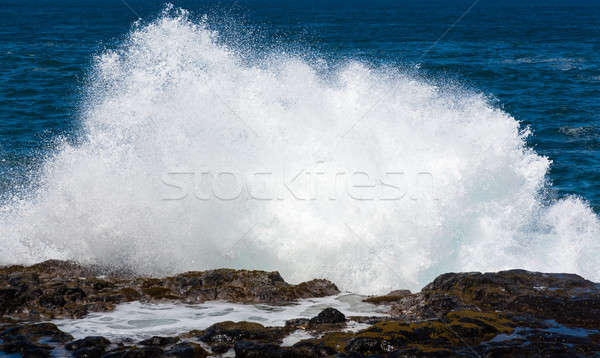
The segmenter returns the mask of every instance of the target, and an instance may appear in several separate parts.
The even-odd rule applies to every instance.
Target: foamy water
[[[526,146],[525,139],[532,134],[507,113],[490,104],[484,95],[426,81],[391,68],[375,68],[352,60],[333,64],[286,55],[284,50],[258,60],[244,58],[233,45],[221,45],[207,18],[198,24],[191,21],[185,12],[168,10],[151,23],[137,25],[122,45],[97,57],[82,108],[83,137],[78,145],[63,143],[47,160],[37,176],[37,188],[16,192],[0,210],[0,264],[33,263],[50,257],[129,267],[143,273],[156,275],[221,267],[279,270],[290,283],[324,276],[352,293],[379,293],[398,288],[419,289],[440,273],[451,271],[486,271],[512,268],[579,273],[589,279],[600,281],[599,221],[586,202],[574,196],[548,203],[543,195],[550,161]]]
[[[140,340],[157,335],[168,336],[181,334],[197,329],[205,329],[213,324],[226,321],[232,321],[236,322],[245,321],[259,323],[265,326],[284,326],[286,320],[298,318],[311,318],[317,315],[324,309],[330,307],[336,308],[347,316],[385,316],[386,307],[374,305],[362,302],[363,296],[345,293],[336,296],[299,300],[297,304],[287,306],[251,305],[238,304],[216,301],[192,305],[163,303],[159,304],[144,304],[137,302],[132,302],[118,305],[114,311],[103,313],[92,313],[81,319],[52,321],[62,330],[73,335],[76,339],[99,335],[118,340],[126,338]],[[306,333],[298,332],[288,337],[287,342],[293,342],[308,337]],[[357,330],[366,326],[350,321],[347,330]]]

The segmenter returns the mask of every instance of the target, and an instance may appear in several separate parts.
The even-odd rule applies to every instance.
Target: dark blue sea
[[[349,289],[371,292],[400,287],[419,288],[441,272],[522,267],[539,270],[562,270],[599,280],[600,188],[600,2],[595,0],[542,0],[276,1],[251,0],[223,1],[80,0],[2,0],[0,7],[0,245],[0,263],[33,262],[53,257],[122,265],[152,274],[222,266],[279,269],[288,280],[297,281],[322,275]],[[417,207],[411,192],[400,205],[365,201],[315,206],[307,202],[222,200],[211,204],[183,193],[177,203],[166,201],[156,193],[184,186],[163,181],[173,170],[252,169],[250,164],[296,163],[305,159],[314,164],[382,168],[400,164],[407,173],[431,175],[438,191],[434,203]]]
[[[497,99],[497,105],[534,131],[530,146],[553,162],[549,177],[558,195],[574,194],[587,198],[596,209],[600,206],[600,3],[592,0],[526,1],[480,0],[465,14],[473,2],[469,1],[307,1],[182,1],[173,3],[197,14],[212,14],[226,25],[252,30],[241,35],[246,42],[249,36],[260,36],[262,44],[277,46],[282,43],[293,48],[403,67],[418,65],[425,76],[451,80],[481,91]],[[162,10],[164,3],[159,1],[115,0],[89,1],[24,1],[4,0],[0,12],[0,157],[5,191],[9,176],[18,176],[40,156],[56,136],[76,136],[80,98],[93,56],[121,41],[138,17],[151,20]]]

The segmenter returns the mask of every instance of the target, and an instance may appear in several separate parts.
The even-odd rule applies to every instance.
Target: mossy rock
[[[512,333],[514,322],[499,313],[485,313],[465,310],[450,313],[442,320],[431,320],[411,323],[394,320],[386,320],[375,323],[370,327],[357,333],[343,332],[332,332],[324,334],[321,338],[306,340],[302,342],[303,346],[321,347],[329,351],[348,353],[371,354],[385,354],[393,351],[407,349],[412,352],[430,353],[434,352],[443,353],[464,345],[477,345],[492,338],[501,333],[508,334]]]
[[[142,287],[142,291],[144,295],[149,296],[153,299],[176,299],[180,298],[180,297],[176,295],[168,288],[163,287],[159,286],[151,286],[153,287],[143,288]]]
[[[131,301],[139,299],[141,297],[140,293],[136,290],[130,287],[125,287],[118,290],[117,293],[123,296],[124,296],[127,301]]]
[[[395,290],[385,295],[379,296],[372,296],[365,299],[362,301],[365,302],[375,304],[387,304],[399,301],[405,297],[406,297],[412,294],[409,290]]]

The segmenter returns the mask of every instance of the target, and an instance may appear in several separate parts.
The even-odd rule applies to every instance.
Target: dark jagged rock
[[[245,303],[262,303],[279,304],[291,302],[300,298],[321,297],[340,293],[336,286],[327,280],[314,280],[295,285],[287,284],[281,277],[278,272],[250,271],[242,270],[220,269],[200,272],[189,272],[165,279],[161,286],[170,289],[174,294],[187,298],[186,302],[202,302],[208,300],[224,300]]]
[[[311,319],[302,318],[298,318],[300,319],[295,319],[287,320],[285,323],[285,327],[289,329],[293,328],[296,329],[301,328],[303,329],[308,328],[310,320]]]
[[[320,324],[328,324],[345,323],[346,319],[345,315],[336,309],[332,308],[327,308],[320,312],[317,316],[310,319],[309,324],[310,326],[314,326]]]
[[[79,358],[97,358],[102,356],[105,352],[107,348],[110,344],[109,340],[103,337],[99,336],[88,336],[88,337],[71,342],[66,344],[65,347],[66,350],[73,351],[73,356]]]
[[[312,357],[301,350],[289,347],[282,347],[276,344],[270,343],[259,343],[251,341],[242,341],[236,342],[234,350],[236,358],[301,358]]]
[[[287,304],[301,298],[318,297],[336,294],[340,292],[334,284],[326,280],[314,280],[295,285],[287,284],[277,272],[272,272],[225,269],[189,272],[165,278],[136,277],[131,271],[121,270],[112,270],[98,266],[84,266],[73,262],[50,260],[29,267],[17,265],[0,268],[0,314],[6,318],[10,317],[22,320],[40,320],[60,318],[80,318],[91,312],[113,310],[116,304],[137,300],[145,301],[174,300],[189,303],[200,303],[210,300],[223,300],[241,303]]]
[[[328,352],[358,353],[363,355],[374,354],[387,354],[393,351],[407,348],[418,349],[423,352],[434,350],[448,351],[463,344],[477,345],[481,342],[492,338],[501,333],[512,333],[513,329],[510,325],[510,321],[499,315],[487,314],[470,311],[452,312],[447,316],[445,322],[440,320],[434,320],[415,323],[407,323],[391,320],[379,322],[369,328],[357,333],[345,332],[336,332],[326,333],[323,337],[303,342],[303,344],[311,344]],[[463,335],[469,341],[464,341]]]
[[[148,339],[139,342],[140,345],[153,346],[164,346],[174,344],[178,342],[180,338],[176,337],[163,337],[155,336]]]
[[[236,342],[243,340],[248,340],[273,343],[280,344],[281,340],[288,332],[285,328],[275,327],[265,327],[261,324],[249,322],[234,322],[228,321],[215,324],[206,329],[199,338],[203,342],[211,346],[215,352],[222,353],[232,348]]]
[[[364,302],[376,304],[386,304],[398,301],[405,297],[411,295],[411,291],[407,290],[394,290],[387,294],[382,296],[372,296],[365,299],[364,298]]]
[[[59,330],[56,325],[49,323],[39,323],[37,324],[21,324],[5,327],[0,334],[0,338],[6,341],[11,339],[11,337],[27,337],[36,341],[43,338],[48,342],[64,343],[73,340],[72,336]]]
[[[41,323],[39,324],[27,324],[11,325],[3,327],[0,333],[0,351],[9,354],[15,353],[25,357],[50,357],[53,348],[68,341],[72,340],[71,336],[59,330],[54,324],[48,323]]]
[[[469,310],[480,311],[478,306],[465,304],[461,299],[455,296],[443,293],[422,293],[412,294],[404,297],[392,305],[391,314],[397,318],[410,321],[440,318],[446,313],[455,310]]]
[[[102,358],[150,358],[163,357],[164,351],[157,347],[141,347],[141,348],[133,346],[134,347],[126,347],[117,349],[109,352],[102,356]]]
[[[184,342],[175,345],[169,350],[165,353],[164,357],[175,358],[204,358],[208,356],[208,352],[199,345],[194,343],[188,342]]]
[[[270,272],[225,269],[186,273],[164,278],[136,277],[127,271],[114,271],[62,261],[49,261],[29,267],[15,266],[0,268],[0,353],[25,357],[67,356],[93,358],[200,357],[217,356],[233,349],[237,357],[285,358],[308,357],[370,358],[389,357],[600,357],[600,286],[576,275],[564,274],[547,274],[516,270],[493,273],[451,273],[440,276],[418,293],[395,290],[384,296],[370,297],[364,301],[391,306],[389,317],[346,317],[338,310],[327,308],[311,319],[299,318],[287,320],[284,327],[269,327],[249,322],[220,322],[200,331],[192,331],[177,337],[152,337],[135,344],[131,339],[114,344],[102,337],[88,337],[77,340],[50,323],[31,323],[57,317],[81,317],[89,312],[111,310],[119,303],[135,300],[150,302],[172,300],[188,303],[198,303],[214,299],[245,303],[286,304],[300,298],[338,294],[336,286],[325,280],[315,280],[296,285],[287,284],[277,272]],[[305,330],[309,337],[291,346],[282,346],[285,336],[297,330]],[[364,323],[366,329],[350,331],[350,324]]]
[[[2,349],[3,352],[9,354],[18,354],[24,357],[50,357],[51,347],[47,345],[43,345],[39,344],[29,341],[26,337],[22,336],[17,336],[7,340],[3,340]]]
[[[88,336],[88,337],[71,342],[66,344],[65,347],[67,350],[74,351],[82,348],[95,347],[103,347],[105,348],[110,345],[110,341],[104,337],[98,336]]]
[[[73,352],[73,357],[78,358],[101,358],[105,352],[105,349],[104,349],[100,347],[85,347],[77,350]]]
[[[599,285],[572,274],[554,274],[531,272],[523,270],[512,270],[495,273],[452,273],[441,275],[428,285],[418,294],[402,298],[391,311],[394,315],[407,319],[424,319],[437,317],[447,312],[458,309],[473,309],[485,311],[502,311],[527,313],[539,318],[553,319],[560,323],[591,328],[600,327],[600,289]]]

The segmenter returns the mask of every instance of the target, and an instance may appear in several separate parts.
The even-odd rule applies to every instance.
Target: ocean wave
[[[233,45],[224,45],[206,19],[194,23],[185,11],[168,9],[154,21],[136,26],[121,46],[97,56],[82,113],[83,136],[77,144],[64,142],[50,155],[36,177],[37,185],[25,191],[14,189],[13,196],[0,209],[0,263],[30,263],[50,258],[74,259],[81,262],[125,266],[143,273],[158,274],[221,267],[279,270],[287,281],[296,282],[324,276],[347,290],[364,293],[383,292],[393,288],[418,289],[441,272],[502,269],[520,267],[533,270],[574,272],[600,281],[599,221],[586,202],[573,196],[545,204],[546,177],[551,161],[525,145],[530,132],[506,112],[491,105],[484,95],[438,85],[389,68],[376,68],[352,60],[329,66],[324,60],[307,60],[282,51],[251,60],[241,55]]]

